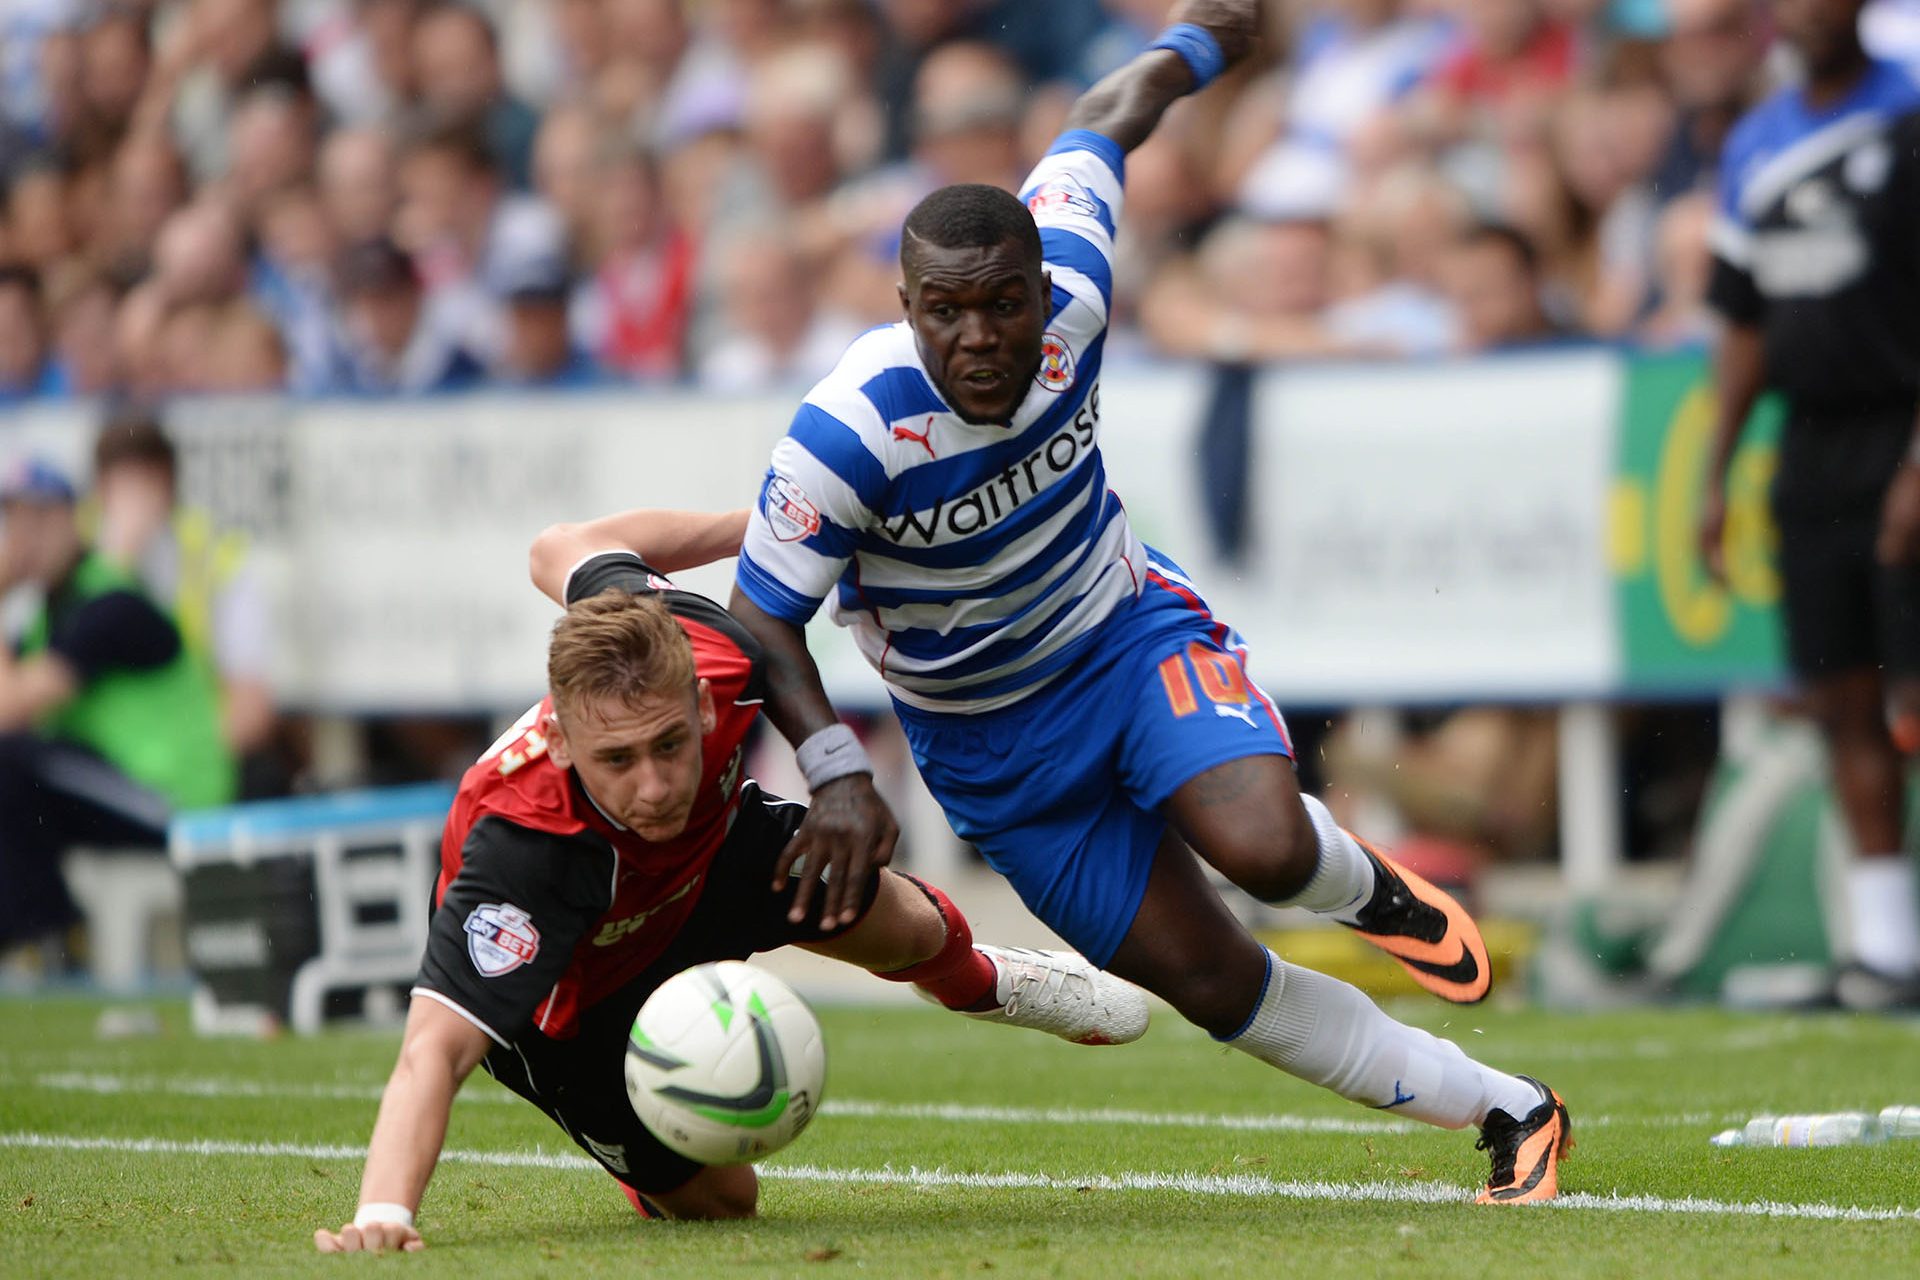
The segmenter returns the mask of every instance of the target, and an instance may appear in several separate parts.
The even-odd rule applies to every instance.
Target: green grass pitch
[[[1714,1150],[1708,1135],[1751,1114],[1920,1103],[1920,1021],[1659,1011],[1586,1016],[1394,1006],[1494,1064],[1543,1076],[1569,1099],[1579,1146],[1562,1173],[1567,1207],[1484,1209],[1462,1202],[1486,1169],[1470,1134],[1422,1130],[1346,1104],[1219,1047],[1163,1010],[1146,1040],[1122,1049],[1082,1049],[917,1008],[827,1009],[830,1105],[798,1143],[765,1166],[760,1220],[725,1224],[645,1224],[542,1116],[478,1076],[455,1106],[449,1151],[423,1206],[424,1254],[376,1259],[320,1257],[310,1233],[352,1216],[363,1147],[396,1037],[362,1032],[266,1043],[195,1040],[180,1006],[163,1006],[164,1034],[141,1040],[96,1039],[97,1003],[0,1001],[0,1276],[111,1277],[156,1275],[611,1276],[1280,1276],[1920,1276],[1920,1141],[1833,1150]]]

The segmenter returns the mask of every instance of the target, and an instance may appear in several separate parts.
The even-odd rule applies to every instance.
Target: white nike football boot
[[[1138,1040],[1148,1027],[1149,1011],[1145,996],[1138,988],[1091,965],[1080,955],[1067,951],[1044,951],[976,944],[976,950],[993,961],[997,975],[994,996],[996,1007],[980,1011],[958,1011],[971,1018],[1042,1031],[1081,1045],[1118,1045]],[[921,997],[934,1001],[932,995],[920,990]]]

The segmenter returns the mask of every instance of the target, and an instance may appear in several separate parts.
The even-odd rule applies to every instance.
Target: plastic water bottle
[[[1887,1132],[1882,1118],[1861,1111],[1755,1118],[1740,1129],[1727,1130],[1711,1139],[1713,1145],[1723,1147],[1825,1147],[1875,1144],[1885,1139]],[[1920,1108],[1916,1108],[1913,1123],[1920,1130]]]
[[[1884,1136],[1889,1139],[1907,1139],[1920,1138],[1920,1106],[1908,1105],[1897,1105],[1884,1108],[1878,1116]]]

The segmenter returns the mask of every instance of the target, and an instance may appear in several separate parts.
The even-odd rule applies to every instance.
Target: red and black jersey
[[[659,594],[692,641],[696,674],[709,682],[718,722],[702,739],[702,786],[683,834],[659,844],[639,838],[601,812],[571,769],[561,770],[549,756],[543,728],[551,700],[531,708],[465,775],[444,828],[435,914],[416,992],[446,1003],[504,1045],[528,1028],[562,1040],[575,1034],[580,1013],[637,978],[666,949],[699,901],[710,865],[738,815],[742,797],[742,745],[763,701],[761,651],[751,636],[714,601],[675,588],[631,553],[607,553],[584,562],[569,576],[568,604],[610,589]]]

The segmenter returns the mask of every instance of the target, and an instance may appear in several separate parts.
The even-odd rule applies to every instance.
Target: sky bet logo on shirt
[[[517,969],[537,956],[540,938],[527,913],[512,904],[490,903],[476,906],[464,924],[470,957],[477,971],[485,978],[500,977]]]
[[[1017,459],[970,492],[952,500],[938,499],[930,509],[907,513],[879,523],[878,530],[896,544],[933,545],[936,541],[968,538],[996,525],[1076,469],[1094,445],[1098,422],[1099,387],[1095,384],[1071,421],[1021,459]]]
[[[1036,216],[1049,211],[1070,211],[1098,221],[1100,214],[1100,204],[1083,185],[1071,177],[1064,175],[1043,185],[1029,197],[1027,203],[1029,211]]]
[[[764,504],[765,515],[777,539],[784,542],[800,541],[819,533],[821,518],[818,510],[799,485],[789,478],[776,474],[770,478],[765,491]]]

